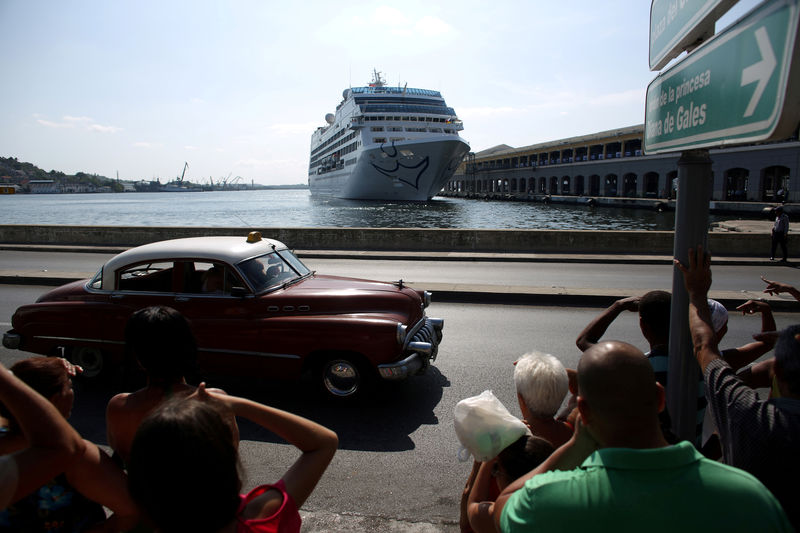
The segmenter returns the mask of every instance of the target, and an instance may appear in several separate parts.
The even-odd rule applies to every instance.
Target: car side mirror
[[[245,297],[250,294],[249,290],[247,288],[240,286],[235,286],[231,288],[230,292],[231,296],[242,298]]]

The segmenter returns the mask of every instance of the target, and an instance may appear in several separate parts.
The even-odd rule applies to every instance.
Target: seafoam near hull
[[[469,145],[459,138],[448,136],[441,139],[416,142],[395,143],[361,151],[355,163],[338,170],[312,177],[309,184],[312,194],[347,199],[413,201],[427,201],[438,193],[454,172],[469,149]]]

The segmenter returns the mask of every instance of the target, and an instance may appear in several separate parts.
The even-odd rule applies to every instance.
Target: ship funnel
[[[333,124],[335,119],[335,118],[334,114],[330,113],[329,113],[325,115],[325,121],[329,124]]]

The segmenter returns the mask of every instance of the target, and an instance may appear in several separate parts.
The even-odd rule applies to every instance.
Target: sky
[[[462,134],[475,152],[501,144],[518,147],[643,123],[646,86],[657,74],[648,68],[649,2],[645,0],[548,0],[336,1],[275,2],[270,0],[191,1],[175,0],[0,0],[0,155],[70,174],[81,171],[126,180],[175,179],[186,168],[185,179],[198,183],[228,179],[269,185],[306,183],[311,134],[338,105],[344,88],[368,84],[374,69],[382,72],[388,84],[438,90],[464,123]],[[742,0],[718,22],[718,30],[756,5],[757,0]]]

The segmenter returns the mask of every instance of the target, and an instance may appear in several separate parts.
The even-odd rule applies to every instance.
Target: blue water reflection
[[[260,190],[256,191],[225,191],[185,193],[60,194],[52,195],[0,195],[0,224],[42,224],[143,226],[270,227],[350,227],[520,229],[618,230],[673,230],[675,213],[641,209],[626,209],[519,202],[473,200],[437,197],[427,203],[398,203],[312,198],[307,190]]]

